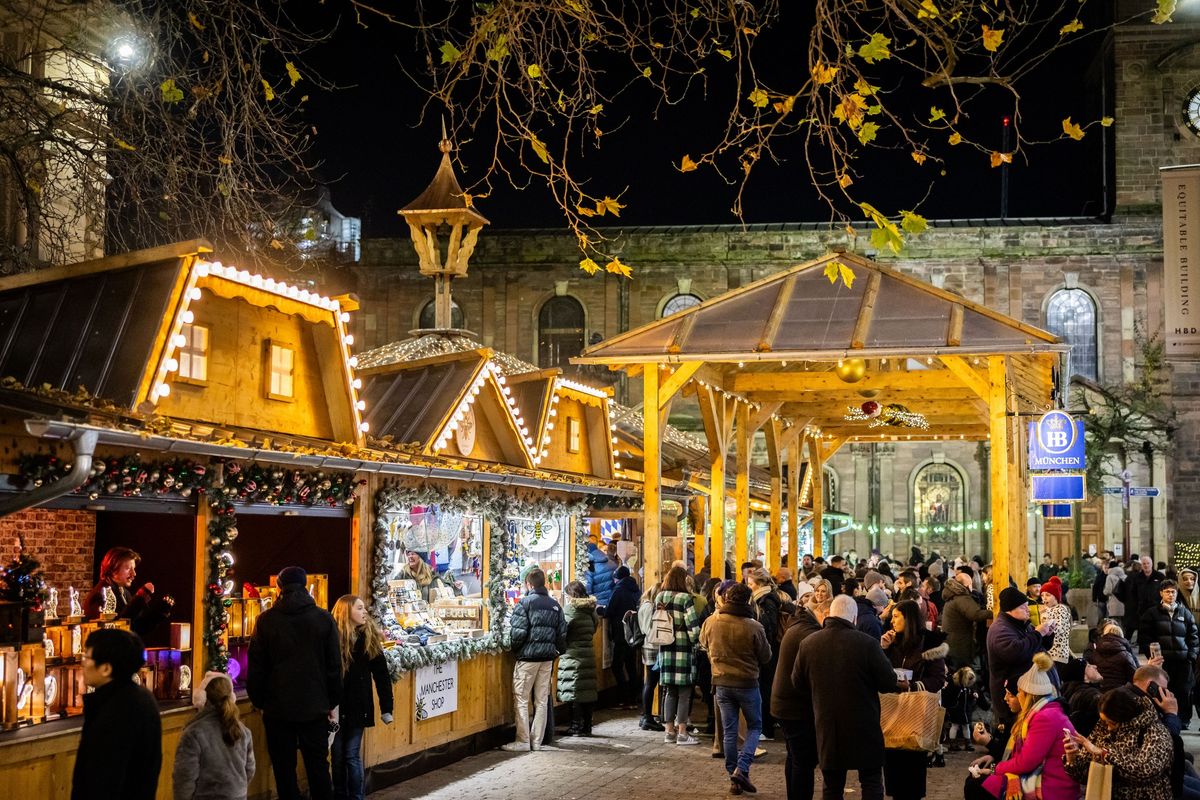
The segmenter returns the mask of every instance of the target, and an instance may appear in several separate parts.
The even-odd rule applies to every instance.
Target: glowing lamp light
[[[186,337],[182,334],[176,334],[172,340],[173,346],[181,348],[187,345],[187,341]]]
[[[340,321],[343,323],[348,323],[350,320],[350,316],[348,312],[341,312],[340,317]]]
[[[170,393],[170,386],[165,383],[159,383],[156,388],[156,392],[159,397],[167,397]]]
[[[178,368],[178,361],[174,358],[168,358],[164,363],[165,369],[169,372],[175,372]]]
[[[362,388],[362,382],[360,378],[354,378],[351,383],[352,387],[357,390]]]
[[[354,338],[352,334],[346,334],[343,338],[343,342],[348,346],[352,346],[354,342]]]
[[[190,300],[195,301],[202,299],[202,290],[197,287],[193,287],[189,292],[189,296]]]
[[[361,432],[365,433],[369,431],[369,423],[365,421],[360,423],[359,428]]]
[[[356,404],[357,410],[361,411],[365,410],[366,404],[364,400],[358,400]]]
[[[356,356],[352,356],[348,359],[348,363],[351,368],[356,368],[358,364],[358,360]]]
[[[194,322],[194,314],[191,310],[187,310],[182,313],[180,317],[183,323],[190,324]]]

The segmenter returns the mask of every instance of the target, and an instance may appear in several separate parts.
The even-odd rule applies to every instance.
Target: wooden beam
[[[749,426],[750,408],[746,403],[738,403],[736,412],[735,435],[736,439],[735,484],[735,569],[740,569],[740,565],[748,560],[748,543],[750,524],[750,502],[749,480],[750,452],[753,433]]]
[[[781,448],[779,442],[783,427],[777,419],[770,419],[765,427],[770,487],[770,508],[764,566],[773,573],[779,567],[782,546],[783,465]]]
[[[957,347],[961,345],[962,332],[963,328],[964,308],[959,304],[952,304],[946,340],[948,346],[953,347]]]
[[[786,392],[842,391],[855,392],[866,390],[931,389],[957,388],[962,386],[961,380],[948,370],[934,369],[921,370],[876,372],[853,384],[845,383],[832,372],[778,371],[753,372],[747,371],[735,373],[728,382],[733,392],[746,393],[763,391]]]
[[[791,300],[797,280],[798,275],[792,274],[784,280],[779,290],[775,303],[764,327],[758,344],[755,349],[759,352],[768,352],[773,349],[774,341]]]
[[[644,444],[645,456],[643,465],[644,517],[642,555],[644,574],[644,586],[658,586],[661,579],[661,432],[659,416],[655,411],[659,406],[659,375],[656,366],[643,371],[643,406],[651,412],[644,414]]]
[[[207,628],[205,614],[205,601],[209,593],[208,586],[211,581],[208,572],[209,563],[208,554],[209,533],[208,528],[211,516],[211,508],[207,502],[198,502],[194,522],[193,561],[195,565],[193,584],[192,635],[191,671],[193,675],[203,675],[207,670],[207,652],[204,632]]]
[[[676,330],[668,347],[667,352],[673,354],[678,354],[686,344],[695,322],[696,314],[692,313],[686,315],[680,320],[680,324]]]
[[[811,486],[813,515],[812,526],[813,543],[812,550],[814,557],[823,556],[823,470],[825,442],[821,440],[811,440],[809,452],[809,468],[812,474]]]
[[[991,445],[989,453],[989,474],[991,498],[991,520],[993,567],[993,584],[1002,589],[1009,585],[1009,579],[1018,577],[1020,573],[1013,574],[1008,556],[1010,548],[1009,484],[1010,476],[1009,463],[1006,370],[1005,357],[989,358],[988,369]]]
[[[696,505],[694,517],[697,521],[696,530],[693,531],[693,560],[694,567],[693,574],[699,574],[702,570],[705,558],[708,534],[707,517],[707,506],[708,498],[699,493],[690,501]],[[709,576],[713,575],[710,567]]]
[[[775,402],[761,404],[759,409],[751,413],[749,421],[749,427],[752,434],[761,428],[770,421],[772,416],[776,414],[783,403],[776,400]]]
[[[800,580],[799,571],[799,541],[800,520],[799,516],[800,488],[799,474],[801,470],[802,459],[801,454],[803,439],[797,438],[787,448],[787,459],[788,465],[786,490],[789,538],[787,564],[796,581]]]
[[[947,369],[964,385],[981,398],[990,403],[991,393],[991,386],[988,379],[983,372],[978,371],[961,357],[955,356],[945,356],[940,359]]]
[[[661,381],[660,392],[660,408],[664,407],[682,388],[705,363],[696,361],[694,362],[684,362],[678,365],[673,372]]]
[[[851,341],[851,348],[860,349],[864,347],[873,317],[874,308],[882,279],[881,273],[872,270],[869,275],[868,283],[861,302]]]
[[[724,395],[710,386],[701,386],[696,393],[700,407],[710,454],[709,471],[710,475],[708,509],[709,516],[708,533],[710,576],[722,579],[726,579],[725,514],[725,485],[726,463],[734,416]]]

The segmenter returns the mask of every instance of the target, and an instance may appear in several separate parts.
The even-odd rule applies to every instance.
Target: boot
[[[592,736],[592,710],[590,704],[583,712],[582,716],[583,716],[580,735],[585,736]]]
[[[652,716],[643,716],[639,724],[639,728],[645,731],[662,732],[665,730],[664,726],[660,723]]]

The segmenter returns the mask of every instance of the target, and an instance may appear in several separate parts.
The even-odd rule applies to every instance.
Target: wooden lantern
[[[170,645],[172,649],[183,651],[187,651],[191,649],[192,628],[191,623],[183,622],[171,623]]]

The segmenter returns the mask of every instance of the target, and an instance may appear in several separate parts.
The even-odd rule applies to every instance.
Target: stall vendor
[[[434,590],[439,586],[445,586],[461,594],[463,584],[459,581],[454,581],[448,573],[442,574],[436,573],[416,550],[407,550],[405,554],[406,560],[395,578],[402,579],[410,579],[416,582],[422,593],[422,598],[429,602],[435,599]]]
[[[114,547],[106,553],[101,563],[99,581],[85,599],[83,609],[85,617],[89,619],[99,618],[104,610],[104,588],[110,588],[115,598],[115,613],[117,617],[130,620],[130,629],[144,638],[168,619],[173,608],[174,600],[170,595],[155,596],[155,588],[152,582],[145,582],[135,593],[132,588],[140,558],[138,553],[126,547]]]

